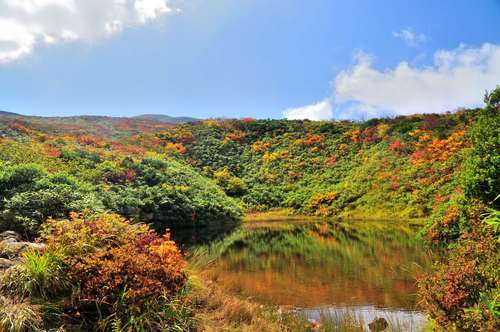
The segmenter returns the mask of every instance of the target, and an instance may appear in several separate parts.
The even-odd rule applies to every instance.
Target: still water
[[[294,310],[313,319],[319,320],[320,316],[342,317],[346,315],[366,325],[376,318],[382,317],[402,331],[420,331],[425,324],[426,318],[418,309],[416,299],[415,277],[430,269],[433,255],[415,238],[417,229],[401,222],[372,222],[368,221],[332,222],[306,220],[302,222],[294,220],[246,223],[242,228],[230,234],[211,247],[216,256],[214,263],[209,266],[211,278],[234,293],[251,298],[262,303],[283,306]]]

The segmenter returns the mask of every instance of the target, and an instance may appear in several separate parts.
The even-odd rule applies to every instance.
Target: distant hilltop
[[[199,121],[199,119],[188,117],[174,117],[166,115],[160,114],[144,114],[142,115],[134,116],[133,119],[138,119],[154,121],[169,123],[176,124],[184,123],[195,122]]]
[[[2,110],[0,110],[0,116],[23,116],[21,115],[16,113],[4,111]]]
[[[52,119],[57,119],[61,120],[68,119],[84,119],[92,121],[92,120],[107,119],[128,119],[148,121],[165,123],[170,124],[177,124],[190,123],[200,121],[200,119],[189,117],[177,117],[161,114],[145,114],[129,117],[114,117],[110,116],[88,115],[61,116],[52,117],[40,116],[31,116],[0,110],[0,116],[17,117],[27,118]]]
[[[173,117],[165,115],[141,115],[133,117],[118,117],[94,115],[64,116],[59,116],[53,117],[24,115],[0,110],[0,137],[17,137],[15,133],[33,130],[53,134],[60,134],[67,133],[77,135],[93,135],[108,139],[117,139],[132,135],[137,135],[141,133],[158,133],[181,124],[198,122],[198,119],[186,117]]]

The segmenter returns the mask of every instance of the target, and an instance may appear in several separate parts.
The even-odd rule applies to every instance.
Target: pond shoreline
[[[336,220],[343,221],[347,220],[366,221],[388,221],[395,222],[393,221],[403,222],[420,226],[424,226],[428,219],[428,217],[412,218],[397,216],[393,216],[390,214],[385,214],[385,216],[371,216],[364,214],[349,212],[343,213],[337,216],[315,216],[296,213],[292,210],[288,209],[278,209],[273,210],[254,212],[246,212],[243,218],[243,223],[266,221],[283,221],[298,220],[321,221]],[[385,213],[379,213],[377,215],[383,214]]]

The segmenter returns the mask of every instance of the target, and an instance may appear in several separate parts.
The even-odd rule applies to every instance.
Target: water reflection
[[[223,239],[236,230],[239,225],[232,223],[222,223],[216,225],[194,228],[172,228],[170,231],[172,238],[183,251],[188,251],[191,249],[219,241]]]
[[[425,327],[427,319],[423,314],[417,311],[412,311],[393,309],[378,308],[374,306],[337,306],[335,307],[325,307],[309,309],[298,309],[297,312],[317,321],[321,321],[322,317],[326,316],[331,320],[344,321],[346,316],[347,316],[353,319],[363,327],[365,331],[369,331],[369,327],[368,324],[378,318],[384,318],[392,328],[394,330],[409,332],[415,332],[422,331]]]
[[[349,310],[355,318],[367,323],[376,317],[385,317],[389,321],[394,320],[411,325],[403,331],[418,331],[426,319],[416,308],[415,276],[430,268],[432,260],[431,254],[415,237],[415,229],[405,224],[390,222],[337,222],[295,221],[291,222],[262,222],[249,224],[228,236],[210,249],[219,257],[209,270],[212,278],[232,291],[268,304],[293,306],[314,319],[326,311],[337,315]]]

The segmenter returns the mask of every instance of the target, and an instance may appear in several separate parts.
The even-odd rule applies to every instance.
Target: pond
[[[246,222],[243,227],[208,246],[205,253],[214,260],[209,269],[210,277],[231,292],[248,297],[265,304],[284,306],[315,320],[325,316],[335,319],[343,319],[347,316],[365,326],[376,318],[383,317],[400,331],[421,331],[427,319],[417,308],[416,299],[415,277],[430,269],[433,254],[416,238],[417,228],[402,222],[345,221],[293,221]]]

